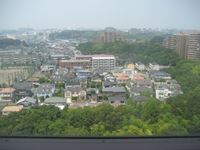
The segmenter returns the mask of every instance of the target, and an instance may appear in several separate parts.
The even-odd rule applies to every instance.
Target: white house
[[[67,100],[67,103],[72,103],[70,102],[74,99],[79,100],[86,99],[86,91],[84,90],[79,86],[75,86],[71,87],[67,87],[65,91],[64,95]]]
[[[159,88],[155,90],[156,96],[156,98],[162,101],[170,97],[171,97],[172,91],[167,88]]]
[[[159,64],[153,63],[149,63],[149,69],[152,70],[157,70],[157,72],[160,68]]]
[[[135,66],[139,71],[143,71],[147,68],[146,67],[144,64],[140,63],[136,63]]]

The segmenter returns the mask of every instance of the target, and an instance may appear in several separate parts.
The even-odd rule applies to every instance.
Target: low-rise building
[[[15,89],[14,95],[20,98],[26,97],[29,96],[31,97],[33,95],[32,88],[32,83],[26,82],[19,82],[13,85],[15,86],[13,86],[16,90]]]
[[[172,79],[170,74],[162,71],[154,71],[150,72],[150,77],[154,80],[168,80]]]
[[[149,69],[152,70],[158,70],[156,71],[160,70],[160,68],[159,64],[153,63],[149,63]]]
[[[74,100],[82,100],[86,99],[86,91],[82,88],[79,86],[73,86],[71,87],[67,87],[65,90],[65,91],[64,95],[67,100],[68,103],[71,103],[73,99]]]
[[[129,79],[128,75],[124,73],[117,73],[116,75],[115,73],[116,81],[119,83],[124,83],[128,81]]]
[[[125,97],[119,96],[109,96],[108,99],[109,103],[114,106],[117,106],[125,104],[126,100],[125,102]]]
[[[154,94],[154,92],[152,88],[150,87],[151,88],[145,87],[132,87],[129,92],[130,92],[130,97],[131,97],[135,98],[133,97],[143,95],[152,97]]]
[[[156,98],[162,101],[170,97],[179,96],[177,95],[183,94],[183,93],[180,86],[176,81],[177,80],[168,80],[165,82],[159,82],[154,84],[155,86],[155,88]]]
[[[55,105],[53,106],[57,107],[62,110],[63,109],[66,107],[67,107],[67,100],[65,98],[61,97],[52,97],[45,99],[44,104],[47,105]]]
[[[135,68],[139,70],[139,71],[143,71],[147,68],[146,67],[144,64],[140,63],[136,63],[135,66]]]
[[[23,105],[25,107],[32,106],[36,106],[37,100],[31,97],[26,97],[21,99],[15,104],[19,105]]]
[[[118,95],[122,96],[125,96],[126,94],[126,89],[124,87],[120,87],[116,86],[117,87],[111,87],[103,88],[102,91],[103,95],[108,96],[120,96]]]
[[[36,90],[34,95],[38,97],[38,98],[42,97],[46,98],[47,97],[52,97],[55,91],[55,85],[53,84],[41,84]]]
[[[43,72],[53,72],[56,68],[56,66],[54,65],[43,65],[40,67],[42,73]]]
[[[12,100],[13,94],[15,90],[14,88],[0,88],[0,102],[3,102],[1,101],[6,102],[4,101],[8,102],[11,102]]]
[[[16,106],[5,106],[2,110],[2,115],[10,115],[8,114],[13,113],[20,112],[23,108],[23,106],[22,105],[18,105]]]
[[[132,80],[134,81],[143,80],[145,79],[145,75],[141,73],[135,73],[133,76]]]

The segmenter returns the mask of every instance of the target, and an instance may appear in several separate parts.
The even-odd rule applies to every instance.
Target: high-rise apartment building
[[[180,57],[185,58],[186,58],[187,54],[187,50],[188,46],[187,43],[188,45],[188,34],[186,34],[180,33],[182,34],[177,34],[176,37],[176,41],[175,48],[176,52]]]
[[[185,33],[180,33],[167,38],[163,41],[163,45],[165,48],[174,49],[179,56],[183,58],[192,59],[200,59],[200,33],[189,33],[191,34]]]
[[[188,42],[187,57],[189,59],[200,59],[200,34],[190,34],[189,37]]]
[[[171,49],[175,49],[176,47],[176,37],[177,36],[173,35],[172,36],[165,38],[163,42],[163,46],[166,48]]]
[[[104,44],[105,43],[110,43],[119,41],[124,42],[125,41],[125,37],[120,33],[116,31],[106,31],[102,33],[97,37],[97,38],[96,42]]]

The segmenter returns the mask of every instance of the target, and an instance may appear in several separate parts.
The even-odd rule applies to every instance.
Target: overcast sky
[[[189,29],[200,29],[200,0],[0,0],[0,29],[4,29],[29,28],[43,29],[46,28],[76,28],[80,27],[87,28],[102,28],[110,26],[118,28],[130,28],[134,27],[139,28],[166,28]]]

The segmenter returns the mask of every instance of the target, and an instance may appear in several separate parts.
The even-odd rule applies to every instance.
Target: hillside
[[[162,65],[175,65],[176,63],[179,59],[175,52],[172,50],[164,48],[159,44],[155,44],[151,42],[141,43],[132,43],[134,44],[123,43],[117,42],[119,43],[111,43],[102,45],[102,44],[91,43],[87,43],[79,44],[81,45],[77,48],[84,54],[103,54],[101,53],[108,54],[113,54],[117,56],[123,60],[123,59],[127,61],[133,62],[137,62],[139,61],[145,63],[154,62],[158,63]]]

